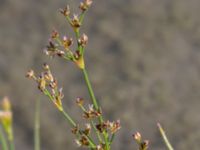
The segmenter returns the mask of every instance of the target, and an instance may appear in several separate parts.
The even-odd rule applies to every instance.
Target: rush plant
[[[79,13],[75,14],[71,13],[69,5],[62,9],[60,9],[60,12],[69,24],[75,35],[74,39],[69,36],[62,36],[58,31],[54,29],[51,34],[48,44],[44,50],[44,53],[51,58],[59,57],[60,58],[66,60],[66,62],[73,62],[83,75],[88,92],[90,96],[90,104],[86,104],[85,100],[81,97],[77,97],[76,101],[76,105],[82,110],[82,119],[77,122],[74,119],[70,114],[63,106],[64,93],[63,92],[62,87],[60,87],[56,78],[53,74],[48,64],[44,63],[42,67],[43,71],[40,73],[36,73],[32,69],[27,72],[26,77],[33,80],[37,85],[38,89],[53,103],[55,107],[64,117],[70,126],[76,142],[78,146],[86,148],[92,150],[111,150],[113,141],[117,132],[121,129],[120,120],[113,121],[107,120],[103,114],[103,110],[95,96],[93,88],[88,75],[87,68],[87,64],[85,64],[85,59],[86,47],[88,43],[89,38],[86,34],[81,32],[81,28],[84,20],[85,15],[91,6],[93,2],[92,0],[83,0],[79,6]],[[8,98],[3,98],[2,109],[0,112],[0,119],[2,128],[0,128],[0,139],[1,145],[3,150],[14,150],[14,139],[12,127],[12,112],[10,104]],[[38,99],[36,104],[35,127],[35,150],[40,150],[40,134],[39,130],[40,122],[39,114],[40,104]],[[147,150],[149,146],[149,140],[143,140],[140,133],[136,132],[133,136],[133,138],[138,145],[138,150]],[[169,150],[173,150],[160,124],[158,124],[159,129],[166,144]],[[75,49],[72,47],[76,47]]]

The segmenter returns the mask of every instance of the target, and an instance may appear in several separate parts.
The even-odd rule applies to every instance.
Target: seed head
[[[73,39],[72,38],[68,38],[65,36],[64,35],[62,43],[65,49],[68,50],[68,49],[73,43]]]
[[[141,134],[138,132],[137,132],[134,134],[133,135],[134,141],[135,139],[137,143],[141,143]]]
[[[60,13],[64,15],[66,17],[70,15],[70,9],[68,4],[64,9],[60,9]]]
[[[59,36],[58,32],[54,29],[51,34],[51,38],[54,39],[58,38]]]
[[[88,10],[88,9],[91,5],[92,4],[92,0],[84,0],[84,1],[80,3],[79,7],[83,12],[87,10]]]
[[[87,45],[88,41],[88,36],[85,34],[83,34],[78,41],[81,46],[84,47]]]
[[[75,29],[79,28],[81,26],[81,22],[80,21],[78,15],[76,15],[74,14],[72,19],[71,22],[72,27]]]
[[[33,70],[29,70],[26,74],[26,77],[32,79],[36,79],[35,74]]]
[[[76,104],[80,105],[78,106],[83,106],[84,101],[82,97],[81,99],[80,97],[76,99]]]

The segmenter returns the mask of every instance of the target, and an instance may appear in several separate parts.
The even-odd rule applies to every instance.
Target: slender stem
[[[102,140],[99,132],[95,126],[94,122],[91,120],[91,122],[92,126],[96,133],[98,138],[99,142],[102,143]]]
[[[110,141],[110,143],[111,145],[115,137],[115,134],[112,134]]]
[[[76,127],[76,124],[70,116],[63,110],[62,112],[61,110],[61,112],[65,118],[65,120],[66,118],[68,122],[74,127]]]
[[[96,99],[94,93],[90,82],[89,79],[86,69],[82,69],[84,76],[87,87],[91,98],[95,108],[97,111],[99,108],[99,107]]]
[[[88,90],[90,96],[93,104],[96,110],[100,109],[99,108],[96,98],[94,94],[94,92],[91,85],[88,75],[86,69],[82,69],[84,76],[84,77]],[[103,135],[106,147],[106,150],[109,150],[110,148],[109,144],[108,133],[107,134],[104,130]],[[101,115],[99,118],[99,122],[101,123],[103,122],[103,118]]]
[[[2,149],[3,150],[8,150],[8,147],[6,139],[1,127],[0,128],[0,141]]]
[[[34,137],[34,149],[36,150],[40,150],[40,99],[38,99],[36,103],[35,114],[35,122]]]
[[[161,134],[162,137],[168,149],[169,150],[174,150],[167,137],[165,132],[160,124],[158,123],[157,125]]]

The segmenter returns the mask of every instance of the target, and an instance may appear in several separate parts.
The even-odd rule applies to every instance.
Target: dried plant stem
[[[34,149],[36,150],[40,150],[40,99],[38,99],[36,103],[35,114],[35,122],[34,137]]]
[[[0,129],[0,141],[2,149],[3,150],[8,150],[8,147],[5,136],[3,132],[1,126]]]
[[[165,132],[159,122],[157,125],[161,134],[164,141],[168,149],[169,150],[174,150],[167,137],[165,133]]]
[[[97,101],[92,88],[88,75],[87,71],[85,70],[87,69],[82,69],[84,76],[84,77],[88,90],[90,96],[93,104],[96,110],[100,109],[99,108]],[[104,130],[103,135],[106,147],[106,150],[110,150],[109,139],[108,140],[108,135]],[[99,121],[101,123],[103,123],[103,118],[104,117],[100,116]]]

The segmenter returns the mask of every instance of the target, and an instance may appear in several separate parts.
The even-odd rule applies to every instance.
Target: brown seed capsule
[[[38,79],[38,88],[43,92],[46,88],[46,80],[45,80],[43,75],[41,75]]]
[[[26,75],[27,78],[35,79],[35,75],[33,70],[29,70]]]
[[[149,146],[149,142],[150,141],[147,140],[143,141],[140,145],[140,149],[143,150],[147,150]]]
[[[65,49],[68,50],[68,49],[73,43],[73,39],[72,38],[68,38],[65,36],[64,35],[62,43]]]
[[[79,127],[77,126],[73,128],[72,127],[71,132],[76,135],[78,133],[79,129]]]
[[[50,70],[49,65],[46,63],[44,63],[43,66],[44,70]]]
[[[141,143],[141,134],[138,132],[137,132],[134,134],[133,135],[134,141],[135,139],[137,143]]]
[[[51,38],[54,39],[58,38],[59,36],[58,32],[54,29],[51,34]]]
[[[85,137],[87,136],[81,136],[81,137],[80,141],[82,146],[88,146],[89,144],[89,142],[87,138]]]
[[[92,0],[86,0],[82,2],[81,2],[79,6],[79,7],[83,12],[87,10],[88,10],[88,9],[91,5],[92,4]]]
[[[66,17],[70,15],[70,9],[68,4],[64,9],[60,9],[60,13],[64,15]]]
[[[61,57],[65,56],[65,52],[60,50],[57,50],[56,55],[57,53],[57,56]]]
[[[71,21],[71,23],[72,27],[76,29],[80,27],[81,25],[81,23],[79,19],[78,15],[74,15]]]
[[[117,122],[109,122],[109,125],[108,125],[111,132],[113,134],[118,131],[121,127],[120,122],[120,120],[115,121]]]
[[[76,102],[79,106],[83,106],[84,101],[83,98],[78,98],[77,97]]]
[[[81,46],[84,47],[87,45],[88,41],[88,36],[85,34],[83,34],[78,41]]]

